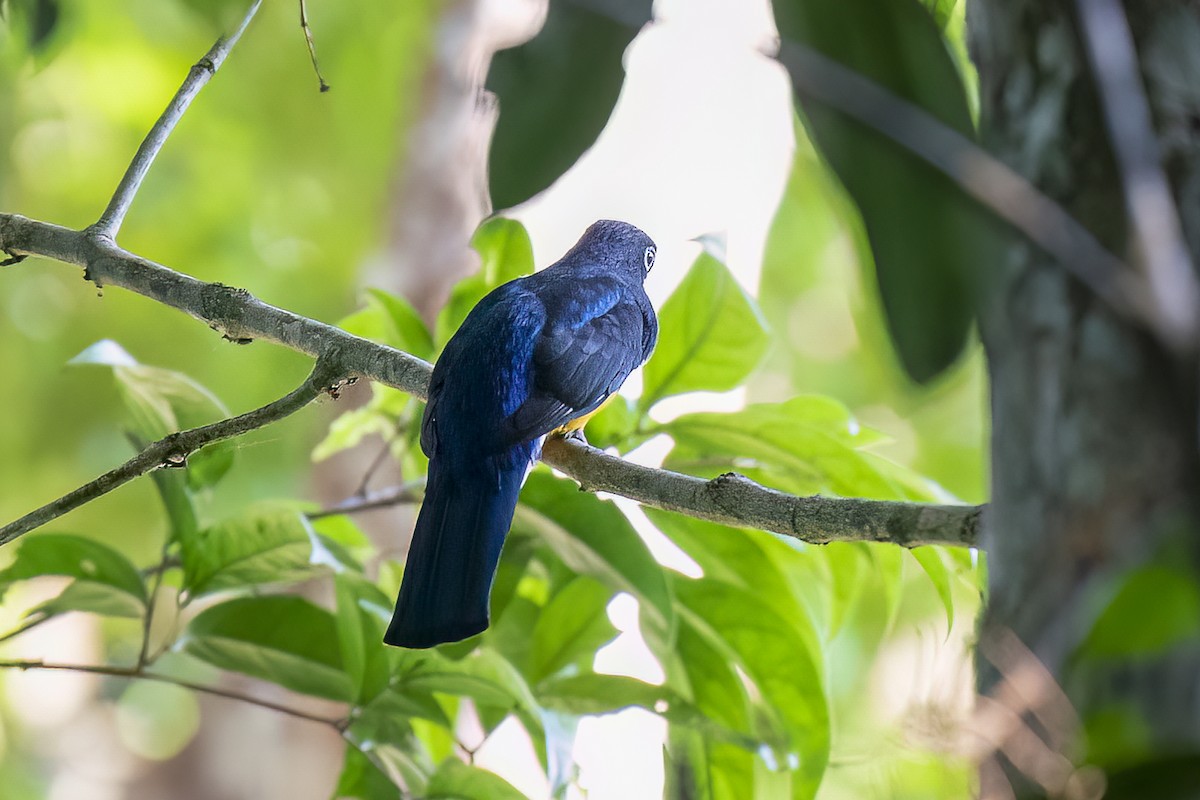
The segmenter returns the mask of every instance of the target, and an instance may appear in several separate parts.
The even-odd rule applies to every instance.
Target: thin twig
[[[1076,0],[1076,5],[1083,35],[1120,176],[1141,267],[1156,309],[1159,334],[1180,353],[1195,352],[1200,326],[1200,286],[1183,237],[1178,209],[1161,162],[1157,137],[1153,128],[1150,106],[1141,81],[1133,37],[1119,0]]]
[[[638,466],[579,444],[558,445],[553,439],[544,448],[542,460],[590,488],[624,496],[648,505],[747,527],[759,527],[812,541],[854,540],[889,541],[909,545],[926,544],[974,545],[981,508],[976,506],[944,506],[826,497],[800,498],[760,487],[744,479],[724,481],[726,485]],[[317,357],[328,353],[341,374],[362,376],[425,399],[432,366],[414,356],[349,334],[345,331],[261,302],[246,292],[203,282],[127,252],[96,236],[11,214],[0,214],[0,247],[84,266],[94,280],[134,291],[204,321],[230,339],[265,339]]]
[[[796,92],[827,105],[872,128],[946,175],[970,196],[1037,245],[1117,312],[1152,330],[1159,331],[1158,317],[1145,283],[1124,262],[1110,252],[1064,208],[1036,188],[1028,180],[957,131],[942,123],[930,114],[842,64],[807,47],[785,40],[780,47],[779,60],[787,68]]]
[[[169,538],[164,537],[159,566],[153,571],[152,587],[149,593],[143,623],[143,634],[137,662],[137,669],[142,671],[149,662],[149,648],[155,611],[168,559]]]
[[[329,91],[331,87],[326,82],[322,74],[320,69],[316,52],[315,44],[307,18],[306,0],[299,0],[300,14],[300,24],[306,40],[307,47],[314,70],[319,81],[319,91],[323,93]]]
[[[297,718],[327,725],[341,732],[345,721],[340,718],[329,718],[247,695],[213,686],[195,683],[160,673],[150,672],[135,668],[126,668],[102,665],[86,665],[44,662],[40,660],[15,660],[11,661],[0,661],[0,669],[59,671],[82,673],[137,680],[145,680],[169,684],[194,691],[246,703],[271,710]]]
[[[424,494],[425,479],[419,479],[362,495],[356,495],[334,506],[306,514],[308,519],[313,520],[336,515],[348,515],[370,510],[420,502]]]
[[[129,461],[56,500],[0,528],[0,547],[25,533],[49,522],[76,508],[105,494],[133,479],[161,467],[185,466],[187,457],[205,445],[237,436],[262,427],[294,413],[307,405],[331,385],[336,374],[328,361],[319,359],[313,371],[301,386],[280,399],[247,413],[207,425],[171,434],[150,445]]]
[[[384,437],[381,447],[376,455],[365,471],[354,494],[354,497],[361,498],[366,497],[369,491],[369,485],[378,470],[385,462],[391,450],[391,440]]]
[[[190,70],[183,83],[141,144],[105,210],[92,229],[97,233],[111,238],[115,238],[125,217],[153,162],[194,98],[215,74],[238,41],[261,6],[262,0],[254,0],[240,24],[233,34],[219,38],[210,50]]]

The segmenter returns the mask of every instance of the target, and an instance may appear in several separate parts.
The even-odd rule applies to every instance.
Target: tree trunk
[[[1037,249],[1022,245],[1011,252],[982,312],[982,333],[989,361],[993,415],[993,499],[983,536],[990,572],[990,597],[982,637],[1010,628],[1037,656],[1067,691],[1089,734],[1086,751],[1068,754],[1108,768],[1110,797],[1195,796],[1200,780],[1179,795],[1128,793],[1129,784],[1156,758],[1184,753],[1200,761],[1200,641],[1195,630],[1139,653],[1100,657],[1086,644],[1100,615],[1133,571],[1154,564],[1192,580],[1200,551],[1195,366],[1178,364],[1149,333],[1118,317]],[[969,13],[973,55],[980,74],[982,131],[985,145],[1068,209],[1119,255],[1127,254],[1126,218],[1121,186],[1075,15],[1075,4],[1061,0],[974,0]],[[1126,2],[1158,131],[1193,257],[1200,252],[1196,209],[1200,199],[1200,6],[1188,2]],[[1128,723],[1116,727],[1130,742],[1103,741],[1100,721],[1114,714]],[[988,692],[1003,675],[984,667],[980,687]],[[1047,792],[1017,778],[1018,792]],[[1144,620],[1154,621],[1159,608],[1147,606]],[[1143,725],[1143,741],[1132,742],[1135,726]]]

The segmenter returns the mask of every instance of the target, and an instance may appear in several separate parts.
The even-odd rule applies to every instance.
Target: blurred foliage
[[[489,187],[493,207],[508,210],[547,188],[593,144],[604,127],[617,100],[624,78],[622,57],[631,40],[651,18],[651,0],[608,0],[602,4],[583,0],[551,0],[543,27],[533,39],[519,46],[500,51],[492,59],[485,87],[496,95],[501,112],[491,141]]]
[[[701,798],[964,797],[971,791],[971,765],[917,735],[908,704],[913,676],[892,674],[895,650],[924,646],[958,666],[941,693],[917,699],[952,727],[972,679],[963,650],[979,606],[980,567],[966,551],[840,543],[822,548],[651,510],[646,524],[540,466],[529,476],[497,576],[491,629],[465,642],[418,653],[382,647],[399,570],[347,516],[313,516],[298,502],[308,454],[328,460],[372,437],[384,438],[406,477],[423,474],[426,465],[416,441],[422,405],[397,391],[375,385],[368,402],[337,417],[324,437],[301,417],[194,457],[186,470],[163,471],[72,516],[70,533],[35,533],[4,553],[0,590],[58,575],[58,595],[33,607],[5,604],[13,629],[78,610],[139,622],[105,629],[104,656],[115,663],[136,654],[149,607],[173,617],[145,654],[159,675],[192,682],[227,670],[340,704],[347,749],[334,797],[520,797],[503,778],[462,760],[454,741],[468,707],[487,736],[509,721],[526,731],[554,797],[565,796],[577,777],[570,756],[581,718],[639,708],[665,719],[667,792]],[[801,131],[793,174],[771,233],[758,299],[739,287],[717,255],[701,253],[661,312],[662,342],[645,370],[643,398],[612,403],[588,425],[592,440],[626,453],[658,435],[671,438],[666,465],[704,476],[735,470],[780,490],[904,500],[982,497],[979,353],[951,369],[930,393],[913,389],[892,359],[878,299],[853,268],[855,258],[888,261],[855,231],[877,213],[841,172],[854,206]],[[484,268],[458,285],[431,328],[403,298],[377,289],[348,317],[357,270],[376,250],[429,44],[435,5],[366,3],[311,8],[332,93],[318,96],[290,4],[270,4],[166,147],[135,204],[121,243],[204,279],[245,286],[269,301],[431,359],[487,290],[534,267],[529,239],[521,225],[499,218],[483,224],[473,240]],[[99,313],[84,311],[76,273],[39,263],[3,274],[0,360],[23,380],[0,427],[0,484],[21,488],[0,495],[0,516],[16,517],[31,498],[58,496],[156,435],[273,399],[302,378],[305,359],[276,349],[234,346],[142,298],[104,292]],[[0,137],[0,206],[77,227],[89,223],[174,84],[228,18],[232,4],[131,2],[128,14],[63,0],[48,31],[13,23],[0,44]],[[493,198],[506,206],[544,188],[595,140],[619,91],[619,55],[637,28],[606,33],[596,51],[578,46],[578,24],[554,24],[523,50],[497,59],[502,125],[493,150]],[[939,303],[955,303],[952,318],[932,321],[919,303],[901,312],[906,333],[933,339],[898,347],[920,378],[942,370],[964,346],[967,305],[948,250],[919,280],[952,281]],[[748,386],[753,403],[738,412],[655,416],[665,397]],[[639,642],[663,675],[658,683],[596,670],[596,655],[619,635]],[[966,95],[929,19],[883,33],[916,48],[937,45],[937,85]],[[119,702],[131,742],[165,726],[154,705],[175,700],[127,689]],[[41,779],[15,746],[0,760],[0,782],[18,798],[39,796]],[[647,542],[666,540],[681,550],[703,576],[661,564]],[[194,707],[162,738],[164,758],[179,750],[196,730]],[[928,250],[951,222],[930,211],[908,234]],[[625,596],[637,603],[638,625],[619,632],[608,612]],[[959,4],[932,3],[939,25],[962,37]],[[592,13],[587,3],[551,0],[551,18]],[[555,80],[571,88],[585,78],[600,88],[558,102]],[[1195,598],[1179,596],[1180,619],[1190,624]],[[1167,628],[1148,645],[1170,644],[1181,628]],[[899,320],[885,279],[882,303]],[[882,35],[868,13],[852,20]],[[62,370],[75,360],[105,368]],[[187,364],[186,373],[148,365]]]
[[[974,315],[975,293],[972,285],[989,272],[990,234],[986,213],[963,195],[949,178],[868,126],[815,100],[804,102],[804,119],[821,151],[861,213],[867,242],[855,241],[865,262],[873,261],[889,329],[902,362],[911,376],[921,382],[932,380],[954,362],[965,348]],[[869,78],[963,135],[974,135],[963,83],[933,17],[915,0],[882,3],[873,0],[776,0],[774,6],[781,37],[814,49]],[[943,3],[934,7],[944,24],[951,18]],[[861,20],[859,25],[846,25],[846,18]]]

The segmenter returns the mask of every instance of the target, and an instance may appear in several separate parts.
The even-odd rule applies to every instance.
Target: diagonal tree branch
[[[190,70],[182,85],[143,141],[126,171],[108,205],[92,229],[97,233],[114,239],[153,162],[195,97],[214,75],[238,41],[261,6],[262,0],[254,0],[234,34],[219,38],[213,46]]]
[[[1132,32],[1119,0],[1076,0],[1077,13],[1119,172],[1142,271],[1161,320],[1160,327],[1174,339],[1170,342],[1177,350],[1194,351],[1200,327],[1200,286],[1181,229],[1179,212],[1161,162],[1157,138],[1152,123],[1150,105],[1142,85]]]
[[[277,421],[299,410],[336,383],[339,376],[333,359],[319,359],[312,372],[301,386],[279,399],[252,411],[207,425],[174,433],[150,445],[128,461],[58,499],[39,508],[0,528],[0,546],[93,500],[144,474],[159,468],[185,466],[187,457],[207,444],[235,437]]]
[[[1165,325],[1145,280],[1104,247],[1079,221],[1025,178],[964,135],[940,122],[936,117],[844,65],[808,47],[784,39],[777,58],[788,71],[796,94],[819,101],[879,132],[950,178],[962,191],[1010,225],[1049,255],[1119,314],[1152,331],[1168,343],[1178,343],[1178,335]]]
[[[738,526],[755,527],[817,543],[839,540],[893,542],[907,546],[926,544],[974,546],[981,508],[969,506],[942,506],[828,497],[800,498],[765,488],[741,476],[706,481],[672,472],[637,466],[581,443],[549,439],[541,459],[591,489],[608,491],[649,505]],[[423,360],[262,302],[243,290],[203,282],[127,252],[101,236],[9,214],[0,214],[0,247],[21,255],[38,255],[82,266],[86,275],[99,284],[119,286],[178,309],[205,322],[231,340],[265,339],[326,360],[330,369],[339,376],[360,375],[425,399],[431,367]]]

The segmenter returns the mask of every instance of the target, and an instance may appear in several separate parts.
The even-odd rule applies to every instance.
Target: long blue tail
[[[435,461],[430,464],[428,483],[409,550],[396,609],[384,637],[385,644],[411,648],[427,648],[446,642],[457,641],[481,632],[488,626],[490,592],[503,544],[510,526],[526,467],[481,468],[477,463],[461,471]]]

